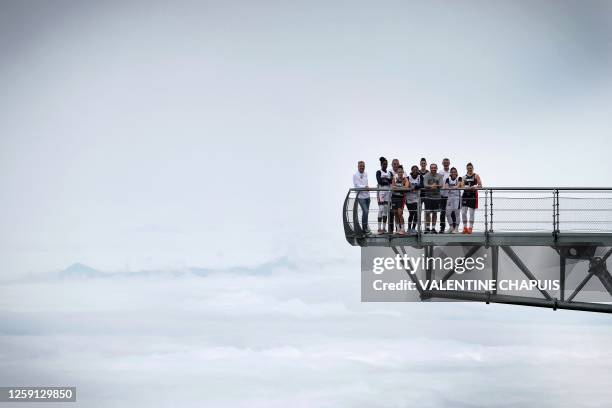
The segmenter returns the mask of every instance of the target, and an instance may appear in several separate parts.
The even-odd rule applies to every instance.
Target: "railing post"
[[[386,228],[390,239],[392,230],[391,227],[391,218],[392,208],[391,210],[392,202],[392,196],[391,185],[388,186],[387,205],[387,225],[384,227]]]
[[[488,190],[485,190],[485,212],[484,210],[485,216],[485,235],[488,235],[488,197],[489,193]]]
[[[560,231],[559,222],[559,190],[557,190],[559,189],[555,190],[556,202],[556,228],[555,228],[557,235]]]
[[[489,189],[490,202],[489,207],[490,212],[489,227],[489,232],[493,232],[493,190],[491,189]]]
[[[353,207],[353,231],[354,229],[356,235],[362,235],[363,233],[359,220],[359,212],[358,208],[359,208],[358,202],[359,196],[359,191],[356,191],[355,200],[354,198]]]
[[[420,236],[422,231],[421,224],[421,197],[420,190],[417,190],[417,231],[419,236]]]

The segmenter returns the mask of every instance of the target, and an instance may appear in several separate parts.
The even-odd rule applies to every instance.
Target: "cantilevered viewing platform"
[[[527,279],[538,279],[538,269],[532,271],[513,247],[526,247],[541,248],[541,258],[550,258],[552,253],[557,258],[558,278],[561,286],[557,295],[543,291],[536,296],[512,296],[500,293],[438,291],[419,288],[420,300],[443,299],[497,303],[612,313],[612,276],[608,270],[607,262],[612,254],[612,188],[540,187],[479,188],[472,233],[461,233],[464,223],[460,216],[454,218],[460,233],[448,234],[449,224],[454,220],[446,220],[446,234],[426,232],[423,197],[417,193],[411,197],[417,201],[416,226],[413,231],[407,228],[408,208],[403,206],[404,229],[397,231],[398,225],[390,225],[391,209],[378,203],[380,198],[391,195],[389,188],[349,189],[342,210],[344,233],[349,244],[363,248],[389,247],[397,254],[404,254],[409,250],[422,250],[425,257],[433,257],[436,252],[444,254],[444,247],[463,247],[462,256],[466,258],[473,257],[477,251],[490,253],[491,279],[496,281],[504,275],[506,269],[519,269]],[[587,290],[600,292],[607,300],[594,302],[583,295]],[[371,201],[367,211],[368,223],[364,225],[364,201]],[[444,272],[444,280],[455,279],[454,270]],[[426,277],[430,278],[440,272],[425,270]],[[568,286],[568,268],[572,270],[572,284]],[[500,261],[500,253],[505,254],[506,266]],[[439,232],[440,224],[439,211],[435,227]],[[579,264],[584,265],[584,271],[574,267]],[[410,190],[394,190],[403,193]]]

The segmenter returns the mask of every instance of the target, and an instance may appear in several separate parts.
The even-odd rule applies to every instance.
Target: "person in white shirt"
[[[357,195],[358,203],[362,210],[362,230],[367,234],[371,233],[369,228],[368,221],[368,217],[370,202],[370,195],[368,191],[360,191]],[[365,161],[358,161],[358,170],[353,176],[353,183],[355,188],[365,189],[369,189],[368,184],[368,179],[367,174],[365,171]]]
[[[440,217],[440,228],[439,233],[444,233],[446,225],[446,210],[448,198],[449,195],[447,190],[441,190],[441,197],[440,208],[441,212]],[[448,158],[444,158],[442,161],[443,168],[437,172],[443,175],[443,182],[450,177],[450,161]],[[451,215],[454,219],[455,216],[454,211]]]

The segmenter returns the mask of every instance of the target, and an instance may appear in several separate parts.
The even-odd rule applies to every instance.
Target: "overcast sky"
[[[69,2],[3,1],[0,16],[0,115],[0,187],[4,197],[0,217],[1,269],[8,274],[45,271],[80,261],[105,269],[130,269],[260,262],[280,252],[283,256],[309,238],[336,253],[345,249],[338,212],[358,159],[365,159],[373,176],[380,154],[410,164],[424,156],[435,162],[448,155],[461,169],[471,160],[487,185],[608,185],[606,175],[611,169],[607,150],[612,112],[612,7],[609,2],[356,2]]]
[[[101,397],[102,385],[162,386],[164,369],[172,385],[180,384],[195,405],[201,384],[209,384],[217,393],[207,400],[215,405],[284,406],[296,400],[304,406],[360,405],[403,406],[416,380],[422,386],[415,392],[437,407],[451,403],[439,395],[464,392],[452,400],[454,406],[490,406],[502,394],[510,407],[521,405],[519,388],[544,406],[603,401],[611,396],[597,380],[610,371],[608,319],[584,314],[464,305],[458,315],[447,305],[360,305],[359,300],[359,249],[347,246],[341,226],[341,205],[358,160],[365,159],[372,178],[381,155],[414,165],[421,156],[438,163],[446,155],[461,169],[471,160],[487,186],[609,186],[612,103],[612,3],[605,1],[391,1],[387,2],[175,1],[0,1],[0,271],[3,280],[50,273],[79,261],[102,271],[179,270],[196,266],[217,271],[216,280],[177,280],[168,274],[156,282],[115,278],[70,283],[46,279],[0,285],[4,362],[1,379],[52,381],[54,367],[66,367],[57,379],[71,381],[81,378],[86,398]],[[484,383],[479,404],[470,405],[469,382],[449,383],[450,371],[469,374]],[[223,275],[236,266],[252,267],[266,276]],[[220,387],[238,376],[247,398]],[[268,367],[257,382],[245,368]],[[53,327],[55,312],[75,324]],[[279,258],[293,266],[288,270],[271,268]],[[581,382],[581,391],[569,394],[570,379]],[[564,367],[574,370],[569,378],[558,375]],[[486,374],[502,373],[494,385]],[[520,388],[519,378],[536,385]],[[338,286],[327,285],[324,270]],[[475,333],[489,333],[486,342]]]

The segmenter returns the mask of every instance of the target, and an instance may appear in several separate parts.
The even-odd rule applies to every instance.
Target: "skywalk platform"
[[[447,234],[415,233],[402,235],[392,234],[347,234],[346,239],[353,246],[408,246],[418,248],[426,246],[467,246],[471,245],[492,246],[546,246],[550,247],[565,246],[612,246],[612,233],[596,232],[571,232],[554,234],[550,232],[535,232],[531,231],[519,232],[474,232],[470,234]]]
[[[478,206],[473,221],[473,234],[425,233],[427,225],[420,194],[411,196],[417,201],[416,232],[400,234],[376,233],[378,228],[388,230],[402,228],[395,223],[393,212],[380,201],[381,193],[404,192],[408,195],[411,191],[402,189],[391,191],[387,188],[349,189],[342,208],[343,226],[346,240],[351,245],[366,248],[389,247],[398,255],[405,254],[410,250],[422,250],[425,258],[444,252],[443,247],[460,247],[460,257],[467,259],[485,251],[490,254],[490,274],[487,278],[497,282],[507,273],[518,270],[525,279],[534,280],[545,275],[545,270],[531,270],[520,254],[530,249],[514,251],[513,247],[543,248],[536,259],[546,259],[556,266],[556,277],[560,284],[560,290],[555,293],[543,292],[522,296],[493,292],[475,292],[427,290],[419,286],[416,275],[407,274],[419,288],[420,299],[425,301],[435,299],[495,303],[608,313],[612,313],[612,276],[607,267],[612,255],[612,188],[521,187],[478,188]],[[603,301],[592,301],[584,295],[597,284],[600,295],[607,298]],[[447,227],[455,221],[460,231],[466,223],[456,212],[454,220],[445,219]],[[405,206],[399,220],[404,224],[403,231],[407,230],[409,211]],[[444,280],[459,279],[454,270],[443,271]],[[430,268],[422,271],[426,279],[441,274]],[[440,229],[439,217],[433,227]],[[582,269],[574,267],[579,264],[583,265]],[[406,271],[413,270],[406,265]],[[505,257],[500,261],[501,253]]]

